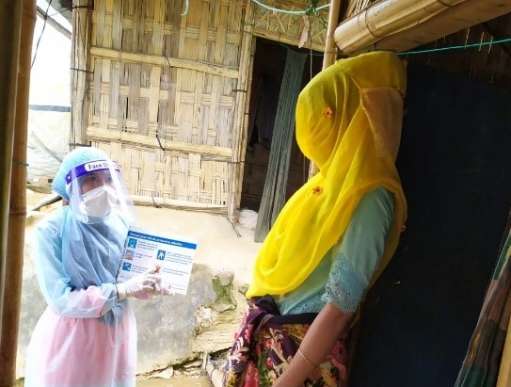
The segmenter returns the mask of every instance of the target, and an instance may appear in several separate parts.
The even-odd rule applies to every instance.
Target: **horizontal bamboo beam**
[[[259,29],[254,29],[253,35],[273,41],[287,44],[293,46],[298,46],[299,38],[294,39],[288,36],[283,33],[276,33],[271,31],[267,31]],[[324,51],[324,46],[317,43],[313,43],[311,48],[315,51],[322,52]],[[308,49],[308,44],[307,47]]]
[[[181,210],[204,212],[212,213],[216,213],[224,215],[227,214],[227,207],[214,204],[203,203],[199,203],[187,201],[183,201],[164,198],[140,196],[132,195],[131,198],[134,205],[143,206],[150,206],[160,208],[160,207]]]
[[[337,28],[335,34],[335,40],[342,53],[350,54],[369,49],[386,49],[398,51],[404,51],[428,43],[466,28],[492,19],[511,12],[511,0],[384,0],[375,3],[360,13],[342,22]]]
[[[89,140],[126,143],[160,149],[160,145],[156,137],[150,137],[140,134],[103,129],[94,127],[89,127],[87,130],[87,136]],[[170,151],[176,151],[186,153],[196,153],[213,156],[213,158],[208,158],[208,160],[219,161],[231,161],[233,153],[232,148],[221,147],[209,145],[182,143],[184,142],[177,142],[161,139],[164,149]]]
[[[142,63],[165,67],[166,66],[197,71],[230,78],[239,78],[239,72],[238,68],[229,67],[199,62],[191,60],[136,53],[125,52],[111,49],[96,47],[91,47],[90,52],[91,56],[124,62]]]

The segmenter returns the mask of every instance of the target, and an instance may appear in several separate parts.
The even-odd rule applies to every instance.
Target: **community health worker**
[[[53,214],[38,227],[33,250],[39,284],[48,306],[38,322],[32,336],[28,350],[25,387],[126,387],[135,385],[137,340],[136,321],[127,299],[131,297],[146,299],[156,292],[160,292],[160,277],[156,269],[136,276],[123,283],[116,283],[116,275],[121,259],[128,228],[133,221],[133,209],[118,168],[102,151],[94,148],[80,148],[67,155],[54,179],[53,188],[63,199],[65,205]]]

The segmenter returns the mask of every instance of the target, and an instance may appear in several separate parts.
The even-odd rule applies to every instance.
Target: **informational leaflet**
[[[131,228],[128,233],[125,245],[124,255],[121,262],[118,277],[119,282],[125,281],[156,266],[160,266],[160,271],[162,278],[162,286],[170,287],[172,291],[178,294],[186,295],[192,268],[193,258],[197,249],[197,243],[181,238],[153,234],[139,229]]]

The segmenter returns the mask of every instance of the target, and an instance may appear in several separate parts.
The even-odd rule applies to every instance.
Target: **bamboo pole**
[[[337,57],[337,51],[335,43],[334,35],[339,19],[341,0],[331,0],[330,4],[326,38],[325,45],[322,69],[325,69],[334,63]],[[311,161],[309,169],[309,178],[313,177],[318,171],[317,166]]]
[[[10,333],[4,330],[2,318],[6,304],[9,300],[5,298],[5,281],[7,277],[6,266],[8,231],[8,214],[10,194],[12,158],[15,122],[18,64],[20,44],[23,2],[17,1],[4,1],[0,6],[0,46],[1,57],[0,62],[0,79],[3,83],[0,89],[0,207],[0,341]],[[10,381],[5,373],[0,370],[0,386],[10,386]],[[6,359],[1,352],[0,361],[0,368],[10,359],[12,354],[8,354]]]
[[[71,38],[72,43],[71,66],[72,70],[71,87],[71,124],[70,143],[74,146],[78,144],[85,144],[87,139],[86,131],[88,118],[88,111],[90,102],[87,90],[87,86],[91,82],[90,78],[90,48],[92,21],[90,5],[88,0],[73,0],[73,32]]]
[[[511,318],[508,325],[507,334],[502,355],[496,387],[506,387],[511,385]]]
[[[239,77],[236,88],[239,90],[235,99],[236,109],[234,128],[233,155],[230,176],[231,183],[230,187],[228,207],[228,217],[233,224],[239,222],[239,209],[241,201],[241,194],[243,182],[244,167],[245,167],[244,161],[246,152],[247,140],[248,118],[247,111],[250,101],[250,97],[252,82],[255,46],[255,40],[253,36],[254,18],[254,11],[253,4],[247,0],[241,31],[240,30],[241,38],[239,70]]]
[[[409,0],[385,0],[374,3],[361,12],[343,21],[337,28],[335,32],[335,40],[342,54],[351,54],[368,49],[384,49],[396,51],[407,50],[428,43],[466,28],[495,18],[511,12],[511,2],[507,0]]]
[[[7,254],[4,266],[8,274],[4,280],[4,303],[2,313],[2,332],[0,344],[0,387],[13,386],[16,379],[16,364],[17,344],[21,298],[22,275],[24,252],[24,242],[26,211],[26,179],[28,102],[30,79],[32,42],[36,18],[35,0],[23,0],[23,11],[19,57],[19,65],[16,100],[14,141],[13,148],[13,160],[10,193],[10,209],[8,231]]]
[[[322,68],[325,69],[334,63],[337,57],[337,49],[335,44],[334,33],[339,21],[339,17],[340,11],[341,0],[332,0],[329,9],[329,16],[327,28],[327,33],[326,37],[324,55],[323,60],[323,64]]]
[[[91,126],[87,130],[87,138],[92,141],[111,142],[122,143],[142,146],[157,149],[161,149],[156,137],[151,137],[141,134],[116,131],[109,129],[96,128]],[[210,145],[196,144],[190,144],[185,142],[173,141],[164,141],[164,146],[166,150],[187,153],[195,153],[208,156],[212,159],[220,161],[230,161],[234,153],[232,148],[222,147]]]
[[[202,63],[198,61],[173,57],[165,57],[160,55],[156,55],[126,52],[102,47],[92,46],[90,49],[90,55],[93,57],[126,63],[141,63],[159,66],[166,66],[202,72],[214,75],[222,76],[228,78],[238,78],[241,76],[246,76],[246,74],[240,74],[238,67],[229,67],[221,65]]]

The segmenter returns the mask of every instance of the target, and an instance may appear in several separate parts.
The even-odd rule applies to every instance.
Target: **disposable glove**
[[[127,298],[132,297],[139,299],[149,299],[154,293],[161,293],[161,277],[159,273],[159,267],[155,267],[126,281],[116,285],[119,300],[123,300]]]

